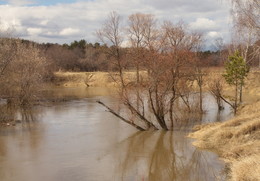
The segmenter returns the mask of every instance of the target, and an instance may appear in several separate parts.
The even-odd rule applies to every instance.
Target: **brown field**
[[[117,85],[114,80],[118,78],[115,72],[110,73],[106,72],[57,72],[53,75],[55,75],[54,84],[59,86],[70,87],[85,87],[89,86],[94,87],[109,87]],[[251,102],[255,102],[256,100],[260,100],[260,71],[252,70],[246,79],[246,84],[244,90],[245,100]],[[224,83],[224,80],[221,74],[223,73],[223,68],[211,68],[206,70],[205,69],[206,74],[205,78],[204,89],[206,92],[208,89],[208,84],[218,78],[222,79],[224,86],[224,91],[226,95],[232,95],[234,89],[230,86]],[[134,81],[135,77],[135,71],[129,71],[124,73],[125,78],[127,83],[128,82]],[[144,80],[146,76],[146,71],[141,71],[141,76]],[[194,88],[196,89],[196,84],[194,84]]]
[[[74,87],[89,87],[87,86],[94,87],[111,87],[116,86],[116,81],[114,80],[119,80],[118,73],[114,72],[57,72],[53,75],[55,75],[54,84],[59,85],[57,86]],[[135,76],[136,75],[134,71],[130,71],[128,72],[124,72],[124,74],[125,78],[128,83],[134,80]],[[146,72],[145,71],[141,71],[140,73],[141,77],[145,77]]]
[[[255,102],[259,100],[260,100],[260,70],[258,69],[252,69],[249,74],[246,78],[245,80],[245,84],[243,92],[244,96],[244,101],[248,103]],[[224,69],[213,69],[207,70],[207,75],[205,78],[205,87],[206,91],[208,88],[208,84],[213,81],[217,79],[221,79],[223,83],[224,92],[226,96],[234,95],[234,87],[231,86],[226,84],[222,76]]]

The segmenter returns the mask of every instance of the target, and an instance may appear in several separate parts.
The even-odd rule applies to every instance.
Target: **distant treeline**
[[[32,43],[40,49],[42,56],[46,57],[52,71],[111,71],[115,71],[116,68],[110,60],[109,52],[111,47],[104,44],[96,43],[89,43],[84,40],[74,41],[69,44],[65,44],[61,45],[60,44],[44,43],[40,44],[28,41],[29,40],[23,40],[24,43]],[[221,49],[223,50],[212,51],[208,50],[198,52],[200,58],[201,64],[205,66],[223,66],[229,54],[230,49]],[[131,63],[126,61],[130,60],[127,55],[131,50],[131,48],[122,48],[124,53],[126,69],[131,69]],[[256,58],[250,61],[251,66],[258,65],[258,61]]]

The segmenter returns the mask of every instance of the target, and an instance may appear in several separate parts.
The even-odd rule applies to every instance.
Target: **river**
[[[48,96],[62,97],[71,98],[67,101],[61,102],[54,102],[51,104],[36,106],[33,115],[34,121],[23,122],[13,126],[0,128],[0,181],[122,181],[164,181],[173,180],[182,181],[197,180],[202,181],[221,180],[225,180],[225,165],[214,153],[197,149],[192,144],[192,139],[186,137],[190,130],[184,128],[166,132],[164,131],[150,131],[140,132],[116,118],[96,102],[96,100],[101,100],[112,104],[116,102],[115,98],[111,94],[111,90],[103,88],[89,88],[85,89],[67,88],[59,89],[48,92]],[[208,100],[205,106],[207,109],[207,115],[203,117],[203,122],[208,122],[227,119],[230,115],[228,110],[219,115],[216,111],[210,100]]]

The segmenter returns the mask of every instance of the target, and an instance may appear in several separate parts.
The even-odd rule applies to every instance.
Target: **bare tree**
[[[9,49],[11,47],[0,46],[8,51],[1,52],[1,56],[8,57],[10,58],[9,62],[2,73],[2,82],[1,80],[2,88],[2,92],[6,97],[17,100],[20,105],[30,104],[30,102],[36,95],[39,90],[39,86],[44,78],[46,61],[45,58],[40,56],[39,49],[31,43],[25,43],[21,40],[17,39],[10,39],[10,44],[15,47],[10,52]]]
[[[260,2],[257,0],[230,0],[232,1],[232,5],[233,19],[235,24],[239,25],[240,28],[245,27],[254,29],[254,31],[257,35],[259,38],[260,34],[260,13],[259,15],[260,9]]]
[[[140,79],[140,69],[141,63],[144,63],[144,49],[146,46],[145,40],[146,34],[149,30],[147,30],[148,26],[146,25],[151,24],[152,18],[151,19],[152,15],[148,14],[135,13],[137,14],[133,14],[128,17],[128,28],[127,28],[129,40],[132,50],[132,51],[129,52],[134,62],[133,62],[136,67],[136,78],[137,84],[139,83]]]
[[[129,21],[128,34],[131,45],[130,49],[132,56],[130,57],[137,71],[135,82],[138,83],[133,86],[127,82],[127,77],[123,77],[122,54],[120,54],[122,41],[116,43],[116,41],[121,39],[118,27],[118,19],[113,12],[102,28],[97,34],[103,42],[107,41],[118,51],[112,52],[117,62],[121,84],[121,88],[119,93],[122,103],[125,108],[123,112],[128,112],[130,116],[124,114],[119,112],[102,102],[97,102],[106,107],[110,112],[125,122],[135,127],[140,130],[155,129],[162,129],[166,130],[173,129],[176,120],[174,103],[182,93],[179,82],[184,82],[189,80],[190,76],[188,72],[188,61],[191,61],[192,53],[196,48],[200,42],[200,38],[199,34],[191,33],[187,32],[182,24],[175,25],[171,23],[167,23],[158,31],[156,23],[152,15],[138,14],[134,14],[129,17]],[[142,83],[139,78],[140,64],[144,70],[148,70],[145,79]]]
[[[16,47],[14,41],[10,38],[0,38],[0,76],[3,76],[4,73],[9,64],[13,61],[14,57],[14,52],[16,51]]]
[[[190,33],[186,31],[187,28],[185,24],[181,21],[175,25],[171,22],[168,21],[164,23],[163,28],[165,32],[164,35],[165,50],[171,54],[173,64],[172,69],[172,75],[174,83],[173,84],[172,90],[176,89],[176,84],[178,79],[176,79],[176,75],[180,76],[179,73],[182,66],[187,66],[188,61],[194,67],[193,72],[193,77],[197,82],[199,86],[200,104],[200,110],[202,113],[202,94],[203,76],[206,74],[202,72],[201,66],[197,53],[200,48],[202,40],[202,35],[198,33]],[[183,94],[179,93],[182,99],[186,104],[190,111],[189,104],[184,97],[188,98],[187,97],[187,93]],[[185,76],[187,80],[186,79],[185,83],[191,75],[191,72],[189,73],[186,72]],[[176,95],[173,95],[172,98],[176,97]],[[176,91],[171,92],[175,94]],[[194,53],[190,52],[193,51]]]
[[[133,104],[129,97],[130,95],[130,91],[126,82],[124,78],[123,71],[124,68],[123,63],[123,55],[121,46],[123,41],[122,32],[121,28],[120,27],[120,16],[115,12],[111,12],[113,13],[110,13],[108,18],[103,25],[103,26],[97,33],[98,38],[105,44],[111,45],[108,53],[115,61],[115,66],[116,66],[119,73],[119,76],[121,89],[119,93],[123,103],[131,112],[131,113],[139,118],[143,121],[148,125],[149,125],[153,124],[149,122],[138,109]],[[125,122],[132,125],[135,125],[136,128],[140,130],[144,130],[143,128],[135,124],[133,120],[128,120],[126,119],[118,113],[103,103],[102,101],[97,102],[104,106],[113,114]],[[116,78],[113,78],[115,82],[117,82]]]
[[[219,78],[220,79],[216,79],[212,81],[209,85],[209,90],[210,92],[214,97],[218,106],[218,110],[220,111],[220,110],[224,109],[222,100],[224,99],[226,103],[227,101],[223,96],[223,81]]]
[[[128,56],[130,60],[130,63],[136,70],[136,102],[137,109],[139,109],[139,104],[143,101],[141,100],[140,99],[140,88],[139,88],[141,85],[143,80],[140,74],[140,69],[143,69],[148,68],[144,65],[146,64],[146,60],[148,60],[146,56],[148,52],[150,46],[151,49],[153,45],[151,42],[154,40],[151,40],[151,36],[153,36],[156,24],[155,20],[153,15],[149,14],[135,13],[137,14],[133,14],[128,17],[128,26],[127,28],[128,38],[130,45],[130,49],[128,52]]]
[[[216,38],[214,42],[214,46],[215,50],[217,53],[218,59],[217,57],[218,63],[217,61],[215,65],[224,65],[224,63],[228,56],[227,50],[228,48],[226,44],[225,45],[222,37],[217,37],[219,38]]]
[[[232,2],[232,13],[234,24],[235,29],[237,34],[236,39],[238,39],[240,44],[240,51],[243,57],[246,61],[246,62],[250,62],[254,57],[259,57],[260,51],[260,47],[258,44],[254,43],[260,39],[260,4],[259,0],[231,0]],[[253,51],[249,51],[250,46]],[[260,63],[259,61],[259,65],[260,67]]]
[[[111,12],[103,25],[101,29],[96,32],[97,36],[103,43],[112,46],[107,50],[109,50],[108,54],[115,60],[115,65],[118,69],[120,80],[121,86],[125,86],[124,78],[123,77],[123,68],[124,70],[123,61],[123,56],[121,46],[122,46],[123,38],[122,31],[120,23],[120,16],[115,12]]]

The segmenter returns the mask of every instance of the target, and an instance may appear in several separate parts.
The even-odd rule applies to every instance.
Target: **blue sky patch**
[[[73,3],[77,1],[75,0],[37,0],[37,4],[42,5],[52,5],[60,3]]]
[[[25,2],[22,4],[29,5],[38,5],[36,6],[42,5],[46,6],[58,4],[65,4],[74,3],[79,1],[81,2],[94,1],[92,0],[23,0],[19,2],[19,0],[0,0],[0,5],[15,4],[20,4],[20,2]]]

